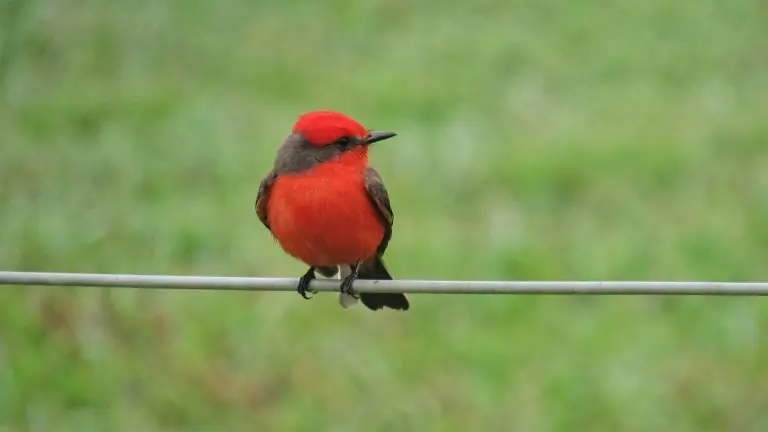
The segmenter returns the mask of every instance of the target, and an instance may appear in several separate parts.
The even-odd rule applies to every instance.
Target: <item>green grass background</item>
[[[305,266],[283,255],[253,214],[253,198],[277,147],[300,112],[323,108],[347,112],[371,128],[397,130],[399,137],[374,149],[372,159],[389,187],[397,219],[386,260],[395,277],[424,279],[667,280],[768,280],[768,7],[758,0],[711,0],[582,2],[477,0],[367,1],[2,0],[0,20],[0,268],[6,270],[276,276],[299,277]],[[306,302],[294,294],[3,287],[0,291],[0,431],[269,430],[768,431],[768,304],[760,298],[532,297],[413,295],[409,314],[343,311],[329,293]]]

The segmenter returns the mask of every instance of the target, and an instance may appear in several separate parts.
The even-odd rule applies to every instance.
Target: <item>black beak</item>
[[[397,135],[396,133],[392,132],[379,132],[369,131],[368,136],[364,139],[364,143],[369,145],[379,141],[382,141],[393,137]]]

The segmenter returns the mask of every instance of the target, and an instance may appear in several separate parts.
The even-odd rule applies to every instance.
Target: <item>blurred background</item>
[[[395,277],[424,279],[645,280],[766,280],[768,271],[768,7],[757,0],[616,1],[609,4],[552,1],[293,1],[3,0],[0,12],[0,270],[298,277],[306,268],[282,253],[253,213],[253,199],[276,149],[299,114],[314,109],[339,109],[373,128],[398,131],[399,137],[375,148],[371,158],[389,187],[397,219],[386,259]],[[335,295],[322,294],[307,302],[295,294],[4,287],[0,290],[0,431],[318,430],[768,431],[768,349],[765,344],[768,304],[760,298],[545,297],[412,295],[408,314],[339,309]]]

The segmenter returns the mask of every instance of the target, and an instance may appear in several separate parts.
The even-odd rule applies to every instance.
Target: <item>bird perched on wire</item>
[[[327,278],[341,274],[339,303],[346,308],[356,303],[359,298],[351,286],[356,279],[392,279],[382,259],[391,237],[394,217],[387,191],[378,172],[368,164],[369,145],[394,137],[396,133],[369,131],[357,121],[341,113],[330,111],[313,111],[300,116],[293,126],[292,131],[278,149],[273,168],[261,181],[254,207],[259,218],[286,253],[304,262],[309,268],[299,281],[296,291],[306,299],[316,271]],[[409,301],[403,293],[360,293],[359,300],[372,311],[386,307],[398,310],[409,310]]]

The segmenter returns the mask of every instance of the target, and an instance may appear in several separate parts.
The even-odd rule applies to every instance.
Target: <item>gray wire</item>
[[[757,296],[768,295],[768,282],[704,282],[682,281],[450,281],[428,280],[400,280],[388,281],[358,280],[353,285],[357,292],[378,293],[391,292],[445,294],[539,294],[626,295],[708,295],[731,296]],[[233,277],[109,274],[18,272],[0,271],[0,285],[119,287],[206,290],[279,291],[295,291],[297,284],[296,278]],[[338,291],[339,280],[313,280],[310,286],[318,291]]]

